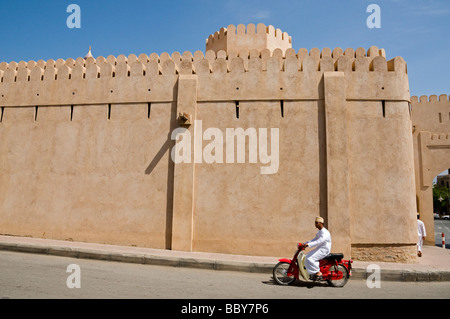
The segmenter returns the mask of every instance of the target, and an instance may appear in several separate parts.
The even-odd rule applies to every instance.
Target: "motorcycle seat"
[[[323,259],[331,261],[335,260],[339,261],[343,259],[344,255],[341,253],[332,253],[330,254]]]

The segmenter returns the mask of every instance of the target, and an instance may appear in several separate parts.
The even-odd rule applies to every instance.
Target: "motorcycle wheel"
[[[286,262],[280,262],[274,267],[273,272],[273,278],[277,284],[282,285],[288,285],[292,284],[295,280],[295,277],[292,275],[288,276],[288,270],[290,266],[290,264]]]
[[[337,280],[333,280],[331,279],[327,280],[330,286],[337,287],[343,287],[347,282],[349,278],[349,273],[346,267],[341,264],[336,265],[338,266],[334,266],[330,267],[330,271],[333,273],[340,272],[342,272],[343,276],[341,279]]]

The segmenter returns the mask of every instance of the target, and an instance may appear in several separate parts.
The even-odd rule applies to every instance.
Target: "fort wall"
[[[1,149],[0,199],[2,216],[1,233],[43,238],[132,245],[142,245],[163,249],[167,248],[166,236],[171,235],[166,215],[172,210],[171,185],[168,181],[172,164],[168,154],[158,154],[159,149],[166,141],[167,137],[160,133],[170,131],[172,103],[153,103],[149,120],[147,104],[112,104],[108,120],[108,104],[65,106],[39,106],[37,114],[34,107],[5,108],[0,129]],[[161,156],[156,167],[149,168],[153,158]]]
[[[373,47],[365,49],[282,50],[218,51],[150,54],[97,58],[0,63],[0,233],[5,234],[118,244],[179,250],[261,255],[282,255],[291,253],[297,242],[311,239],[315,235],[314,216],[323,216],[333,236],[333,251],[364,258],[364,253],[380,247],[397,247],[401,251],[395,260],[411,260],[416,239],[415,216],[411,122],[409,115],[409,87],[405,61],[400,56],[386,62],[384,50]],[[279,168],[274,174],[261,174],[261,163],[214,163],[196,162],[175,164],[169,156],[175,143],[170,134],[179,126],[179,113],[188,114],[191,125],[184,127],[195,137],[211,127],[226,132],[226,128],[277,128],[279,132]],[[369,189],[364,181],[374,179],[378,182]],[[384,256],[377,255],[371,259],[383,260]],[[192,140],[192,150],[199,146]]]
[[[433,201],[432,189],[434,178],[443,171],[450,168],[450,103],[449,98],[446,94],[438,96],[434,95],[417,97],[415,96],[411,97],[411,102],[413,133],[415,165],[416,176],[415,179],[417,199],[417,208],[429,234],[434,234]],[[435,244],[435,240],[433,236],[427,236],[425,243],[431,245]]]

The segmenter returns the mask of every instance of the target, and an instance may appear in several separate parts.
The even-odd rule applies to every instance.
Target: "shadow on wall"
[[[176,142],[171,139],[171,132],[176,129],[177,125],[176,116],[177,106],[177,102],[172,102],[171,109],[170,126],[170,130],[167,135],[167,139],[162,146],[148,166],[145,171],[145,175],[150,175],[161,160],[167,152],[169,152],[168,161],[167,187],[166,210],[166,230],[165,232],[166,236],[165,240],[166,244],[165,245],[166,249],[170,250],[172,247],[172,230],[173,208],[173,200],[174,178],[174,164],[172,160],[171,161],[170,151]],[[174,97],[178,86],[177,85],[175,85],[174,90]]]

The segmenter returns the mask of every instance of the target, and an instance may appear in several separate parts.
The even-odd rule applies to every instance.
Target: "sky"
[[[368,48],[373,45],[385,49],[387,60],[401,55],[407,62],[411,96],[450,94],[450,1],[446,0],[285,0],[225,0],[221,1],[199,0],[145,0],[0,0],[0,62],[77,58],[85,56],[91,45],[94,58],[98,56],[163,53],[205,50],[205,41],[209,35],[231,24],[263,23],[278,28],[292,36],[294,49],[329,48]],[[81,28],[69,28],[66,21],[73,12],[66,12],[70,4],[77,4],[81,10]],[[377,4],[380,9],[380,28],[369,28],[366,21],[373,12],[366,12],[369,4]]]

